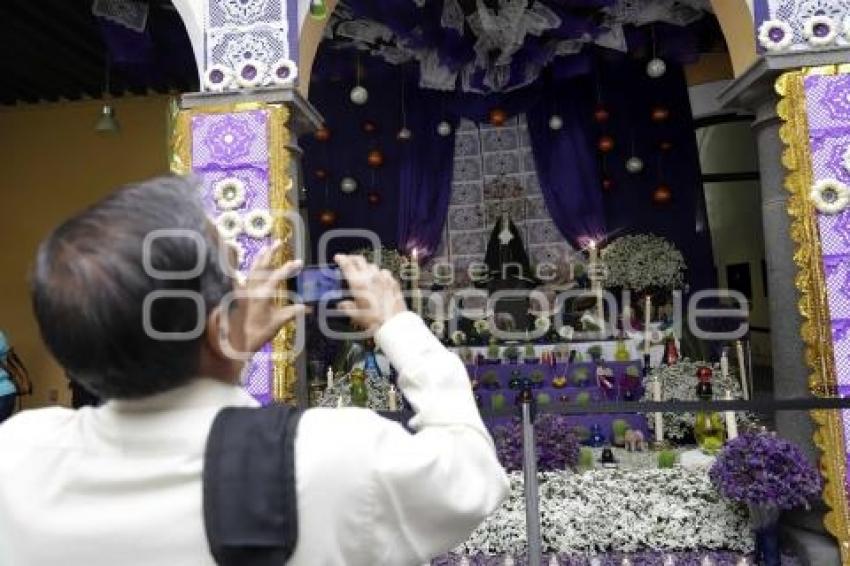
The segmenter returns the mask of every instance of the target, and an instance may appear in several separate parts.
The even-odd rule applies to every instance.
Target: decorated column
[[[305,235],[297,234],[293,221],[297,216],[299,192],[297,136],[320,125],[320,116],[297,94],[299,29],[305,7],[293,0],[179,0],[174,3],[184,19],[198,62],[202,92],[183,95],[172,117],[171,166],[174,173],[195,175],[199,179],[201,195],[206,210],[224,240],[236,251],[238,272],[247,272],[258,253],[277,239],[284,243],[274,262],[276,266],[298,255],[296,247]],[[294,354],[296,329],[293,321],[249,363],[242,380],[247,391],[262,403],[306,401],[305,383],[299,383],[299,360]]]

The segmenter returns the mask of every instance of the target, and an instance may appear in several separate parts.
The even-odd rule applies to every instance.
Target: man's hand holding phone
[[[368,263],[362,256],[337,254],[334,258],[348,283],[351,298],[340,302],[337,307],[349,317],[352,322],[371,334],[396,315],[407,310],[406,304],[398,282],[389,271],[379,269],[376,265]]]

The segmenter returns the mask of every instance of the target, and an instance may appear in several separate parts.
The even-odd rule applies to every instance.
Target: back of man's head
[[[186,383],[196,376],[204,333],[192,331],[204,328],[207,315],[232,288],[220,265],[217,241],[201,206],[198,186],[183,177],[164,177],[125,187],[59,226],[40,245],[32,277],[32,299],[41,334],[50,351],[73,378],[102,398],[134,399],[163,392]],[[159,333],[185,336],[181,339],[163,339]]]

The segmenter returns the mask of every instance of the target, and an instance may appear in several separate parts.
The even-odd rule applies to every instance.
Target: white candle
[[[737,438],[738,432],[736,418],[734,411],[727,411],[724,413],[727,432],[727,439],[730,440]],[[733,400],[731,391],[726,390],[725,400],[729,401]]]
[[[724,348],[721,355],[720,361],[721,375],[723,382],[728,378],[729,370],[729,365],[728,352],[726,348]]]
[[[743,346],[741,341],[736,341],[736,348],[740,377],[743,399],[745,400],[749,400],[747,372],[744,360],[744,355]]]
[[[326,373],[327,380],[327,384],[326,389],[329,390],[333,389],[334,383],[334,378],[333,369],[329,366]]]
[[[395,385],[390,385],[388,395],[388,405],[389,411],[394,412],[398,410],[397,405],[397,391]]]
[[[412,282],[411,286],[413,295],[412,296],[413,309],[418,315],[422,316],[422,298],[419,286],[419,279],[420,275],[418,257],[418,251],[415,247],[411,253],[411,257],[413,265],[413,269]]]
[[[663,443],[664,439],[664,433],[663,414],[660,412],[654,412],[654,425],[656,441],[658,443]],[[662,391],[660,379],[655,378],[652,382],[652,386],[653,400],[659,403],[662,399]]]
[[[604,332],[605,323],[603,299],[603,292],[601,282],[599,278],[598,267],[598,252],[595,241],[592,240],[588,243],[590,256],[589,269],[591,281],[591,286],[595,293],[597,314],[596,317],[600,327],[600,333]]]
[[[645,353],[650,353],[650,347],[651,343],[650,336],[651,312],[651,298],[648,294],[645,299],[644,314],[644,345]]]

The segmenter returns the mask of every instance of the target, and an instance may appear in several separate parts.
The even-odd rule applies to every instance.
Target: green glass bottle
[[[364,371],[360,368],[352,370],[350,377],[349,393],[351,398],[351,402],[353,406],[362,407],[367,407],[368,403],[368,390],[365,383],[366,375]]]
[[[711,455],[716,454],[723,447],[725,440],[725,425],[723,417],[720,413],[709,411],[698,411],[695,416],[694,434],[698,445],[703,453]],[[697,374],[698,379],[697,392],[698,398],[703,401],[711,401],[713,397],[711,381],[712,373],[711,369],[707,367],[699,367]]]
[[[328,14],[327,8],[325,0],[310,0],[309,9],[309,13],[311,17],[318,20],[322,20],[326,18]]]

